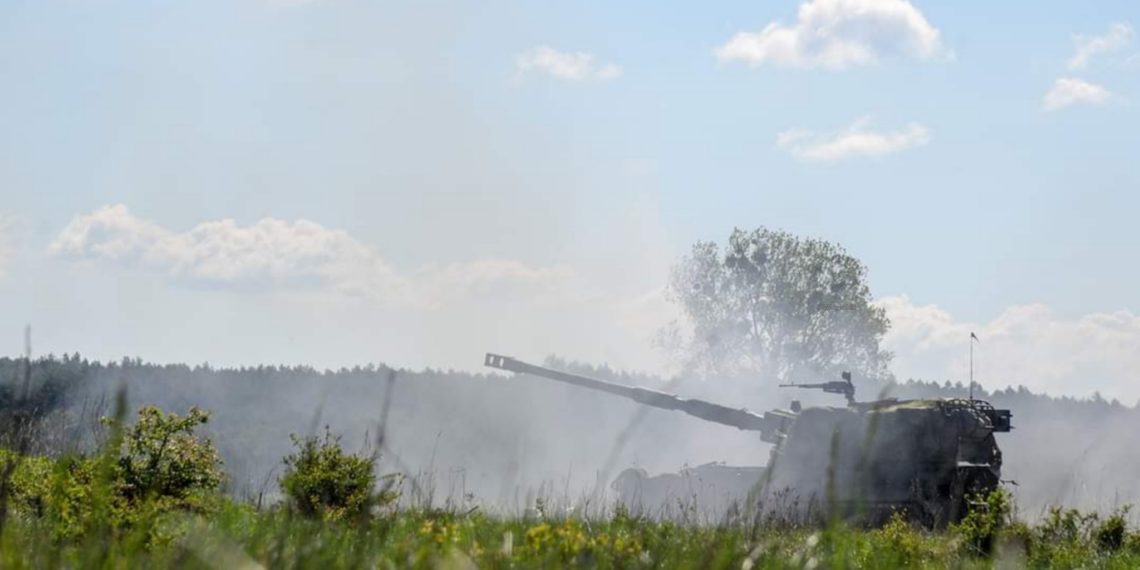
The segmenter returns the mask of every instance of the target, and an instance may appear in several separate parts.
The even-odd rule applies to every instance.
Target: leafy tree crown
[[[890,324],[883,308],[875,305],[866,280],[866,267],[841,246],[823,240],[798,237],[785,232],[760,228],[750,231],[735,229],[723,250],[713,242],[698,242],[673,270],[668,287],[669,298],[679,305],[692,328],[691,338],[683,340],[676,327],[665,331],[666,344],[681,350],[687,372],[725,375],[756,374],[775,382],[828,380],[844,370],[875,379],[889,379],[888,365],[892,355],[879,345]]]

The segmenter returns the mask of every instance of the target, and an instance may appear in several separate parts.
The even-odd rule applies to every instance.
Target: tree
[[[890,324],[883,309],[873,304],[864,265],[838,245],[818,239],[804,238],[762,227],[752,231],[734,229],[723,252],[714,242],[698,242],[673,270],[667,291],[671,300],[679,305],[692,328],[690,337],[680,334],[677,325],[664,331],[665,344],[680,349],[687,372],[724,375],[755,374],[768,381],[791,382],[830,380],[846,369],[863,378],[888,379],[891,354],[881,349],[879,344]]]

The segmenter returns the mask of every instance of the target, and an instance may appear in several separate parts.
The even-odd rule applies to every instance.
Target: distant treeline
[[[0,412],[9,413],[12,391],[27,385],[39,395],[37,413],[57,417],[44,428],[48,441],[72,443],[93,437],[99,416],[108,414],[116,392],[124,389],[132,411],[147,403],[181,413],[195,405],[213,413],[207,430],[224,454],[232,493],[272,492],[282,457],[290,451],[289,434],[315,433],[326,425],[341,435],[348,449],[376,446],[383,430],[382,469],[429,476],[433,493],[458,500],[466,496],[508,506],[525,504],[527,493],[567,494],[570,498],[612,478],[617,470],[636,464],[653,473],[713,461],[755,465],[766,463],[768,447],[753,434],[712,424],[673,412],[644,410],[632,402],[539,379],[443,370],[396,370],[386,425],[380,425],[392,369],[381,364],[321,371],[307,366],[269,366],[216,368],[209,365],[153,364],[130,358],[117,362],[91,361],[75,355],[34,358],[26,380],[22,358],[0,358]],[[1140,433],[1140,410],[1113,400],[1045,395],[1020,387],[991,390],[976,388],[974,396],[1013,411],[1015,430],[998,438],[1006,459],[1005,477],[1017,481],[1016,492],[1024,509],[1058,503],[1103,510],[1140,500],[1140,458],[1130,434]],[[843,405],[835,396],[800,390],[791,392],[751,379],[713,381],[673,380],[548,358],[546,364],[622,383],[642,385],[760,411],[787,406],[793,397],[809,405]],[[860,386],[859,398],[967,397],[966,385],[911,380],[887,386]]]

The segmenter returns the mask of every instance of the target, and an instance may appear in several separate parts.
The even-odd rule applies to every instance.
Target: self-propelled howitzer
[[[881,520],[898,510],[926,524],[936,526],[961,519],[973,503],[972,499],[999,487],[1002,458],[993,434],[1011,430],[1011,413],[975,399],[936,399],[856,401],[850,375],[844,372],[843,381],[792,385],[801,388],[813,388],[846,396],[848,406],[802,408],[794,401],[790,410],[772,410],[762,414],[695,399],[686,399],[655,390],[623,385],[525,363],[509,357],[486,354],[485,366],[539,376],[628,398],[647,406],[680,411],[705,420],[759,433],[762,440],[774,444],[766,468],[729,468],[730,479],[747,479],[744,493],[735,493],[742,500],[764,500],[779,496],[785,508],[817,514],[829,512]],[[653,482],[664,485],[673,479],[641,476],[628,469],[615,484],[623,501],[644,497]],[[725,471],[717,466],[703,466],[697,470]]]

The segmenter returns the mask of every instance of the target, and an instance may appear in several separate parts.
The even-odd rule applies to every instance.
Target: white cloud
[[[1097,55],[1112,53],[1123,49],[1130,43],[1134,35],[1132,27],[1127,23],[1118,22],[1112,24],[1106,34],[1097,36],[1087,36],[1078,34],[1073,36],[1074,47],[1075,51],[1068,63],[1069,69],[1080,69],[1086,67],[1090,60]]]
[[[777,134],[777,145],[781,147],[786,147],[805,140],[811,139],[814,135],[813,131],[801,128],[792,128]]]
[[[305,362],[317,366],[339,366],[379,358],[402,365],[480,369],[482,351],[496,351],[536,360],[552,354],[634,370],[663,372],[667,364],[651,343],[657,329],[676,317],[674,309],[654,286],[663,281],[666,268],[653,264],[652,245],[623,240],[613,248],[630,247],[614,257],[624,260],[617,268],[587,260],[573,266],[553,261],[539,265],[506,259],[479,259],[402,269],[387,263],[379,251],[348,233],[303,220],[264,219],[247,225],[228,220],[207,221],[186,230],[170,228],[135,216],[120,204],[79,215],[58,233],[49,250],[59,259],[69,262],[93,288],[61,287],[69,301],[54,301],[49,315],[69,314],[57,306],[92,306],[118,325],[100,338],[79,335],[58,344],[59,350],[76,350],[106,359],[124,351],[162,360],[193,360],[206,353],[214,363]],[[108,285],[132,293],[130,303],[121,307],[93,302]],[[211,330],[193,323],[220,321],[237,329],[236,338],[216,343]],[[169,329],[169,318],[189,323],[168,334],[154,335],[149,331]],[[631,219],[631,234],[643,238],[653,234]]]
[[[603,81],[619,78],[622,73],[622,68],[614,63],[597,63],[593,54],[581,52],[562,52],[548,46],[538,46],[516,57],[516,70],[520,75],[533,72],[546,74],[556,78],[568,81]]]
[[[855,157],[873,157],[882,156],[925,145],[930,142],[931,136],[927,128],[917,123],[912,123],[899,130],[893,131],[874,131],[869,129],[870,121],[866,118],[861,118],[845,129],[837,133],[820,134],[806,129],[795,128],[784,131],[777,135],[777,146],[788,149],[795,158],[808,161],[835,161]]]
[[[1056,394],[1088,396],[1097,391],[1110,398],[1118,398],[1131,405],[1140,397],[1140,322],[1140,317],[1129,312],[1093,313],[1075,317],[1065,317],[1040,304],[1011,306],[989,322],[973,323],[956,320],[950,313],[934,305],[915,305],[906,296],[882,298],[879,302],[886,310],[893,326],[883,341],[895,354],[894,370],[900,379],[914,378],[967,383],[969,334],[974,331],[982,341],[975,348],[975,379],[988,389],[1022,385],[1031,389]]]
[[[771,64],[794,67],[839,69],[874,63],[882,56],[904,56],[927,60],[947,54],[941,43],[940,32],[930,24],[922,13],[907,0],[813,0],[800,5],[796,22],[789,27],[773,21],[758,32],[739,32],[714,52],[721,62],[741,61],[754,66]]]
[[[74,218],[49,247],[53,254],[77,260],[104,261],[160,272],[173,278],[209,286],[272,289],[327,289],[372,298],[389,305],[433,307],[462,298],[484,298],[498,294],[534,299],[553,294],[571,277],[569,270],[560,266],[534,268],[516,261],[487,260],[428,267],[404,275],[387,264],[376,251],[341,230],[329,229],[308,220],[287,221],[266,218],[246,227],[232,220],[206,221],[183,233],[134,217],[124,205],[114,205]]]
[[[1056,111],[1077,104],[1100,104],[1106,102],[1112,94],[1102,86],[1075,78],[1059,78],[1044,97],[1043,108],[1048,111]]]

